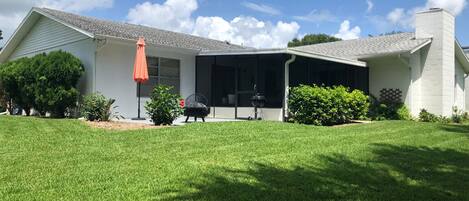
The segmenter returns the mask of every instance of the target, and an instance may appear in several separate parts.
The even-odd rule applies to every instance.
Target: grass
[[[469,126],[446,125],[410,122],[381,122],[372,124],[343,127],[317,127],[271,122],[198,123],[182,127],[133,131],[108,131],[90,128],[75,120],[58,120],[0,116],[0,199],[5,200],[446,200],[469,200]]]

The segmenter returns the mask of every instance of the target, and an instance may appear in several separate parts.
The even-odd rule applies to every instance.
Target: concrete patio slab
[[[227,122],[246,121],[244,120],[237,119],[233,119],[213,118],[207,118],[209,117],[205,118],[205,123],[223,122]],[[116,120],[120,122],[132,123],[147,124],[151,125],[154,123],[149,119],[148,118],[145,120],[140,120],[124,119]],[[173,125],[180,126],[186,125],[187,124],[194,123],[194,118],[191,117],[187,123],[185,122],[186,118],[187,117],[178,117],[173,123]],[[202,122],[202,119],[198,118],[197,121],[198,122]]]

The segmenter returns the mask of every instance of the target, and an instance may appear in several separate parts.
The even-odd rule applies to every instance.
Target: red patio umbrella
[[[136,120],[146,120],[143,118],[141,118],[140,113],[140,100],[141,94],[140,96],[141,90],[141,84],[146,82],[149,79],[148,70],[145,52],[145,42],[143,37],[142,38],[141,36],[137,42],[137,48],[134,66],[133,78],[136,83],[137,81],[138,89],[138,117],[133,119]]]

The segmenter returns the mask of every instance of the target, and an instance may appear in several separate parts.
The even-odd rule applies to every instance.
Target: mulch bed
[[[156,126],[147,124],[135,123],[119,122],[115,121],[103,122],[99,122],[83,121],[89,126],[95,128],[110,130],[116,130],[121,131],[132,130],[147,129],[151,129],[164,128],[168,126]]]

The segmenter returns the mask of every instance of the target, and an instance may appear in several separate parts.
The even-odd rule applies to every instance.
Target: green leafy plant
[[[467,121],[467,113],[463,112],[465,111],[459,110],[457,106],[455,106],[452,108],[452,112],[451,121],[454,123],[459,123],[457,124],[463,123],[466,119]]]
[[[368,116],[373,120],[379,121],[384,120],[412,120],[412,115],[411,115],[409,110],[404,103],[400,102],[380,101],[376,98],[372,96],[370,98],[371,105]]]
[[[427,109],[422,109],[420,113],[419,114],[419,121],[423,122],[440,123],[450,123],[451,121],[451,120],[443,116],[439,116],[431,113],[426,110]]]
[[[79,96],[79,92],[76,88],[77,83],[84,72],[84,67],[80,60],[69,53],[61,51],[55,51],[48,54],[36,55],[33,59],[33,65],[37,72],[36,76],[35,95],[35,108],[42,112],[46,111],[50,112],[53,117],[64,117],[67,109],[71,107],[75,107]]]
[[[55,117],[64,117],[66,111],[75,106],[78,99],[79,93],[76,87],[79,79],[84,72],[84,68],[80,60],[69,53],[61,51],[55,51],[48,54],[39,54],[31,58],[23,58],[0,65],[0,83],[4,92],[3,96],[13,101],[12,105],[16,105],[21,108],[29,115],[32,107],[42,115],[44,115],[48,112]]]
[[[180,96],[172,93],[171,92],[172,87],[167,86],[163,85],[157,85],[153,90],[150,97],[152,99],[146,103],[145,108],[147,111],[147,113],[150,117],[155,125],[171,125],[176,118],[182,114],[182,109],[179,104]]]
[[[113,111],[118,107],[116,106],[112,106],[116,100],[112,99],[108,99],[103,95],[99,93],[95,93],[84,96],[83,101],[80,107],[81,114],[89,121],[109,121],[113,118],[118,118],[116,119],[123,118],[115,112]]]
[[[12,100],[14,104],[23,109],[29,117],[31,109],[33,107],[35,98],[34,93],[34,84],[35,79],[34,70],[31,64],[31,59],[27,58],[22,58],[17,60],[3,64],[0,68],[0,82],[3,88],[4,97],[8,97]]]
[[[367,114],[369,105],[367,96],[361,91],[357,90],[350,92],[348,88],[342,86],[332,87],[325,87],[301,85],[301,86],[293,88],[290,91],[288,102],[290,116],[294,122],[305,124],[322,125],[327,125],[325,126],[347,123],[354,119],[358,119],[362,118]]]

